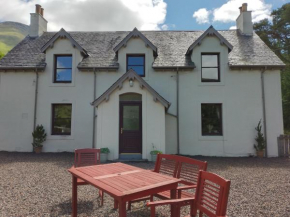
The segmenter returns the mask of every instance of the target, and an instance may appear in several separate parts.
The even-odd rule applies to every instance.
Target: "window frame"
[[[145,54],[126,54],[126,67],[127,71],[129,70],[128,65],[128,58],[131,57],[143,57],[144,59],[144,64],[143,75],[141,75],[137,74],[141,77],[145,77],[145,70],[146,72],[145,66],[146,68],[145,64],[146,66],[145,62],[146,64]],[[141,65],[133,65],[136,66],[143,66]]]
[[[200,106],[201,110],[201,135],[204,136],[224,136],[223,131],[223,104],[221,103],[201,103],[201,108]],[[217,134],[218,133],[208,133],[204,134],[203,131],[203,123],[202,110],[202,106],[205,105],[218,105],[220,109],[220,127],[219,125],[221,132]]]
[[[54,56],[54,72],[53,83],[72,83],[72,75],[73,71],[72,73],[73,65],[73,58],[72,54],[57,54],[55,55]],[[71,69],[71,80],[69,81],[57,81],[56,76],[57,78],[57,69]],[[71,68],[57,68],[57,58],[60,57],[71,57],[72,59],[72,64]]]
[[[201,81],[202,83],[217,82],[221,82],[220,75],[220,53],[201,53]],[[202,56],[206,56],[207,55],[217,55],[218,65],[217,67],[203,67],[202,64]],[[204,80],[203,77],[203,68],[217,68],[218,70],[218,78],[217,80],[213,79],[208,79]]]
[[[72,129],[72,104],[70,103],[54,103],[51,108],[52,108],[51,126],[51,135],[65,135],[69,136],[73,133],[71,133]],[[60,106],[61,105],[70,105],[71,107],[71,118],[70,116],[71,124],[70,129],[71,129],[70,133],[58,133],[54,131],[55,121],[54,122],[55,118],[55,108],[56,106]],[[69,118],[64,118],[67,119]]]

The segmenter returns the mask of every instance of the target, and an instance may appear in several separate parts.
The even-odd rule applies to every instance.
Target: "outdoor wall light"
[[[130,78],[129,83],[130,87],[133,87],[133,80],[131,79]]]

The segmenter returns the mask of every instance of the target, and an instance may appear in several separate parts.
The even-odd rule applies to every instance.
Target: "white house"
[[[73,151],[78,148],[97,148],[108,147],[111,152],[108,159],[150,159],[150,152],[154,148],[170,154],[218,156],[248,156],[255,153],[253,146],[256,134],[255,128],[261,119],[267,140],[267,157],[277,156],[277,136],[283,134],[280,71],[285,65],[263,42],[253,31],[251,19],[251,12],[247,10],[247,4],[242,5],[237,22],[237,30],[216,31],[211,25],[206,31],[138,31],[135,27],[134,31],[100,32],[68,32],[62,29],[58,32],[47,32],[47,22],[43,16],[43,9],[37,4],[36,12],[31,14],[30,34],[0,61],[0,150],[11,151],[32,152],[32,132],[36,125],[43,125],[47,133],[47,140],[44,144],[43,152],[52,152]]]

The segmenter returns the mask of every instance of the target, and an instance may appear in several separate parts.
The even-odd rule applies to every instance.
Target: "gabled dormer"
[[[203,40],[207,37],[210,36],[214,36],[218,38],[220,42],[221,45],[224,45],[228,47],[228,52],[230,52],[233,48],[233,47],[221,34],[216,31],[212,25],[198,38],[198,39],[191,44],[186,53],[186,55],[190,55],[195,47],[201,45]]]

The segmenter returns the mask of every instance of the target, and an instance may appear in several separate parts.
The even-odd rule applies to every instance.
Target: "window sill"
[[[76,85],[73,83],[52,83],[48,86],[53,87],[73,87]]]
[[[199,86],[224,86],[225,85],[224,82],[201,82],[200,81]]]
[[[74,137],[71,135],[49,135],[47,138],[47,140],[74,140]]]
[[[224,141],[225,140],[224,136],[199,136],[199,141]]]

